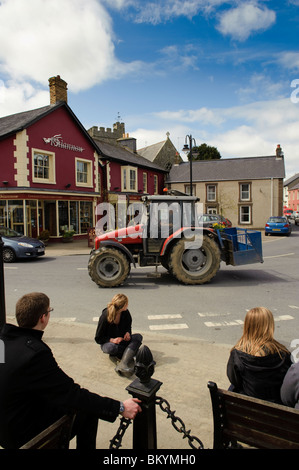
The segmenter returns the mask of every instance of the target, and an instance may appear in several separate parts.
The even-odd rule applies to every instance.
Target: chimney
[[[276,154],[276,159],[282,159],[284,155],[282,150],[279,143],[278,145],[277,143]]]
[[[123,134],[123,137],[116,140],[121,146],[125,147],[129,150],[134,153],[137,153],[137,150],[136,139],[132,137],[129,137],[129,134],[127,134],[129,133]]]
[[[53,77],[49,78],[50,98],[50,104],[56,104],[59,102],[63,101],[67,103],[67,83],[63,80],[61,79],[59,75],[55,76],[57,77]]]

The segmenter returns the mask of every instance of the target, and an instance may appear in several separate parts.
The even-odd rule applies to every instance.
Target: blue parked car
[[[45,246],[43,242],[37,239],[27,237],[9,228],[5,227],[0,227],[0,234],[4,243],[3,250],[3,261],[9,263],[14,262],[18,258],[35,258],[41,256],[45,254]]]
[[[286,216],[273,216],[268,219],[268,220],[265,226],[265,233],[266,235],[275,234],[283,234],[288,236],[291,234],[292,228],[291,224]]]

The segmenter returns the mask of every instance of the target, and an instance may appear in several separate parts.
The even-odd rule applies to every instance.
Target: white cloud
[[[138,139],[138,148],[164,140],[166,131],[170,131],[170,138],[179,152],[182,148],[186,134],[192,134],[198,145],[204,142],[210,145],[217,147],[223,158],[243,157],[269,155],[274,155],[277,143],[281,145],[285,155],[286,175],[290,176],[298,171],[299,147],[299,104],[292,103],[290,98],[285,99],[257,102],[242,106],[236,106],[228,108],[204,108],[189,110],[166,111],[147,116],[142,128],[138,128],[131,134]],[[125,124],[131,124],[129,117]]]
[[[19,83],[9,80],[6,84],[0,79],[0,116],[8,115],[41,107],[45,105],[49,104],[49,92],[38,88],[27,82]]]
[[[275,12],[265,7],[260,7],[253,3],[248,3],[246,2],[233,9],[224,12],[220,17],[218,28],[222,34],[231,36],[233,38],[242,41],[246,40],[253,32],[264,31],[273,25],[276,20],[276,16]]]
[[[113,34],[110,17],[99,1],[95,0],[32,0],[28,1],[20,0],[2,0],[0,4],[0,43],[6,45],[0,49],[0,71],[15,80],[22,81],[34,80],[39,83],[46,83],[49,77],[59,74],[69,83],[69,88],[73,91],[87,89],[108,78],[116,77],[127,72],[127,65],[117,60],[114,53]],[[131,62],[128,66],[129,70],[138,65]]]
[[[295,70],[299,70],[299,53],[297,52],[286,51],[286,52],[280,54],[278,58],[278,62],[284,67],[288,69]]]

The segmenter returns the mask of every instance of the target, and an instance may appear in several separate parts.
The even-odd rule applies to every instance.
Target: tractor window
[[[175,202],[169,204],[165,202],[158,203],[152,203],[150,206],[150,238],[166,238],[177,230],[181,227],[181,211],[180,204]]]

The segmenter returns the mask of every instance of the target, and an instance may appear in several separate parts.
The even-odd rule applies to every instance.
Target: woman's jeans
[[[122,341],[121,343],[117,344],[109,342],[105,343],[101,345],[101,348],[103,352],[112,356],[117,356],[120,360],[123,354],[123,353],[127,347],[128,347],[136,352],[137,352],[141,344],[143,339],[142,335],[137,333],[138,334],[132,334],[131,336],[131,340],[129,341]]]

